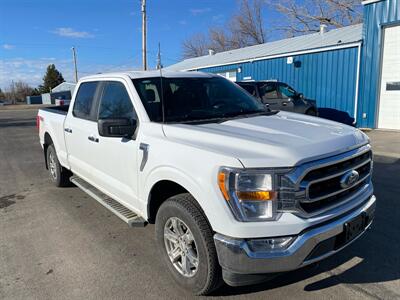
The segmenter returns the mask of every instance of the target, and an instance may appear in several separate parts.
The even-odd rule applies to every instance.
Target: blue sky
[[[80,76],[101,72],[116,70],[138,69],[141,65],[141,23],[140,0],[0,0],[0,88],[4,88],[12,80],[22,80],[33,86],[40,84],[46,67],[53,62],[67,81],[72,81],[72,60],[71,47],[76,46],[78,54],[78,70]],[[169,65],[179,61],[181,57],[181,41],[197,32],[206,32],[208,27],[212,25],[222,26],[237,9],[238,2],[234,0],[203,0],[199,1],[179,0],[148,0],[148,60],[150,67],[155,67],[158,43],[161,42],[163,65]]]

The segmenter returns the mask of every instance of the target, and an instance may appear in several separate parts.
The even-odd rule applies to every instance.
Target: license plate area
[[[360,215],[356,217],[350,221],[345,223],[344,225],[345,243],[349,242],[355,238],[359,235],[364,231],[366,225],[365,222],[365,218],[366,220],[365,214],[360,214]]]
[[[338,249],[350,242],[361,234],[365,229],[368,224],[369,217],[366,213],[362,213],[348,222],[344,223],[343,228],[343,232],[337,236],[335,244],[335,249]]]

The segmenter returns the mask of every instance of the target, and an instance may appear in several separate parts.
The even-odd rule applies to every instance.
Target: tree
[[[39,86],[39,91],[42,93],[46,93],[50,92],[53,88],[65,81],[62,75],[56,68],[54,64],[50,64],[47,68],[46,73],[43,78],[43,84]]]
[[[209,42],[207,38],[204,34],[197,34],[184,41],[182,45],[183,49],[183,57],[186,58],[202,56],[207,54],[208,48],[208,44]]]
[[[287,36],[291,37],[308,33],[319,32],[321,24],[327,25],[330,28],[338,28],[362,22],[362,6],[360,0],[313,0],[307,1],[285,0],[277,1],[269,0],[269,2],[276,10],[278,12],[288,19],[288,24],[282,25],[278,25],[274,28],[277,30],[286,32]]]
[[[5,98],[5,94],[0,87],[0,100],[4,100]]]
[[[4,93],[4,99],[11,100],[11,103],[14,104],[18,102],[24,102],[26,101],[26,97],[32,95],[33,89],[26,83],[22,81],[18,81],[16,82],[12,81],[8,87],[6,89]]]
[[[264,1],[252,0],[254,1],[246,0],[242,0],[240,6],[239,13],[234,16],[231,22],[231,31],[233,36],[239,38],[244,44],[249,45],[262,44],[266,42],[266,38],[264,26],[264,21],[262,12],[264,7]]]
[[[199,56],[206,55],[209,48],[217,52],[226,51],[263,43],[266,43],[265,24],[264,24],[263,9],[266,1],[260,0],[240,0],[240,6],[239,10],[223,28],[213,27],[209,28],[207,35],[199,33],[185,40],[182,44],[184,58],[198,57]]]

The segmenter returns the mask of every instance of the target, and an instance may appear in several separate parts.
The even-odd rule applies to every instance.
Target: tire
[[[305,114],[311,116],[317,116],[317,112],[313,109],[308,109],[310,110],[307,110]]]
[[[185,193],[174,196],[165,201],[160,207],[156,217],[156,226],[155,224],[157,247],[159,248],[162,259],[166,265],[175,281],[181,286],[197,295],[207,295],[221,286],[222,282],[222,273],[221,268],[218,262],[217,254],[213,238],[213,232],[204,214],[193,197],[189,194]],[[179,244],[185,248],[185,242],[189,244],[189,249],[186,255],[182,254],[174,265],[166,249]],[[174,244],[170,239],[164,237],[164,231],[168,232],[175,231],[173,224],[175,219],[175,225],[180,228],[180,231],[185,233],[183,240]],[[179,268],[184,269],[182,263],[185,256],[188,260],[190,268],[186,269],[193,273],[184,275]],[[193,257],[196,257],[197,254],[197,267],[190,262],[196,261]],[[190,237],[185,241],[185,237],[192,234],[193,242]],[[188,258],[192,256],[192,261]],[[176,249],[180,249],[178,245]]]
[[[60,165],[59,161],[53,144],[49,146],[48,146],[46,154],[47,162],[47,167],[49,171],[49,176],[54,185],[58,187],[63,187],[70,186],[71,184],[69,179],[71,176],[71,172]]]

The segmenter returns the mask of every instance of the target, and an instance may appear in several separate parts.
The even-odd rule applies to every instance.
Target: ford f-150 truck
[[[269,111],[257,100],[235,84],[217,75],[195,72],[166,72],[146,71],[95,75],[83,78],[78,83],[70,105],[39,110],[37,119],[40,141],[51,180],[59,187],[73,183],[132,226],[143,226],[148,223],[155,224],[156,244],[163,262],[177,283],[199,295],[207,294],[218,288],[223,281],[232,286],[236,286],[260,282],[271,275],[300,268],[325,258],[341,250],[361,236],[370,226],[374,216],[375,200],[371,178],[373,165],[371,148],[367,136],[357,129],[320,118],[286,112]]]

